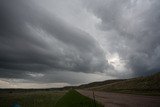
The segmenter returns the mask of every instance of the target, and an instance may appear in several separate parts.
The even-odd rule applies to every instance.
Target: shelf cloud
[[[0,0],[0,15],[1,13],[0,22],[0,80],[4,85],[0,87],[12,87],[5,84],[9,82],[12,84],[20,84],[22,88],[24,82],[26,87],[32,87],[34,86],[39,88],[40,85],[34,85],[36,84],[45,83],[52,84],[77,84],[100,80],[103,80],[113,78],[126,78],[147,75],[160,71],[160,21],[160,0],[143,0],[139,1],[135,0],[67,0],[69,1],[61,0],[45,0],[47,1],[39,0],[16,0],[12,1],[6,0]],[[18,81],[7,81],[7,79],[16,80]],[[27,85],[22,79],[28,82]],[[49,86],[48,84],[43,87]]]

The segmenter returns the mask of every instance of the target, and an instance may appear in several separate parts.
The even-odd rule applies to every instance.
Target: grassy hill
[[[112,84],[112,82],[108,84],[102,85],[98,85],[94,87],[87,88],[91,90],[104,91],[118,92],[133,93],[147,94],[156,95],[160,95],[160,72],[158,73],[157,73],[153,75],[145,77],[141,77],[135,78],[119,81],[113,82]]]
[[[94,87],[99,86],[105,85],[117,82],[124,81],[126,79],[117,79],[115,80],[108,80],[104,81],[94,82],[87,84],[83,84],[75,88],[81,89]]]

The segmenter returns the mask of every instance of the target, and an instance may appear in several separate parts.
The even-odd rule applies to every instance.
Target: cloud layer
[[[121,60],[125,62],[125,68],[127,68],[127,72],[131,71],[135,76],[150,74],[154,72],[156,72],[160,70],[160,62],[159,64],[160,56],[160,31],[159,33],[160,26],[159,21],[160,23],[160,2],[157,0],[149,1],[151,0],[143,0],[139,1],[135,0],[100,0],[100,2],[97,0],[91,0],[87,1],[83,1],[86,8],[96,16],[101,19],[101,23],[97,25],[99,29],[105,33],[103,37],[104,38],[106,43],[104,43],[104,44],[106,48],[109,53],[117,53]]]
[[[143,75],[147,75],[156,72],[160,71],[160,23],[160,0],[143,0],[139,1],[135,0],[79,0],[70,0],[66,1],[60,0],[49,0],[45,1],[41,0],[16,0],[12,1],[6,0],[0,0],[0,11],[1,15],[0,20],[0,78],[20,79],[29,80],[32,82],[53,83],[75,84],[112,78],[125,78]]]
[[[1,51],[0,56],[1,74],[0,76],[4,77],[10,77],[14,76],[17,77],[17,73],[20,77],[26,72],[44,72],[48,70],[66,71],[81,72],[93,72],[100,71],[102,72],[105,68],[106,61],[104,57],[103,51],[99,48],[98,44],[94,39],[94,38],[85,32],[73,27],[59,19],[53,16],[49,16],[49,13],[45,13],[39,8],[31,4],[32,2],[22,0],[22,1],[17,0],[12,3],[8,3],[8,1],[4,0],[0,9],[2,14],[1,21],[1,34],[0,41],[1,45],[0,49]]]

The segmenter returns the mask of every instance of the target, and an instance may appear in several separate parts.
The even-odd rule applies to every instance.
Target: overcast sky
[[[149,75],[160,71],[160,0],[0,0],[0,88],[35,88],[58,87],[69,85],[79,85],[79,84],[110,79],[127,78]]]

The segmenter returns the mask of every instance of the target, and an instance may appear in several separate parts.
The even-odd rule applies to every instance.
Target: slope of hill
[[[104,81],[94,82],[87,84],[83,84],[77,87],[77,88],[82,89],[86,88],[84,89],[89,88],[99,86],[105,85],[117,82],[124,81],[126,79],[118,79],[114,80],[108,80]]]
[[[85,89],[90,90],[105,91],[118,92],[133,93],[148,94],[148,93],[152,95],[160,95],[160,72],[157,73],[150,76],[142,77],[133,78],[129,79],[122,79],[112,80],[108,80],[100,82],[95,82],[87,84],[83,84],[79,86],[76,86],[64,87],[64,89],[72,89],[70,88],[79,89]]]
[[[129,79],[122,81],[112,83],[100,86],[94,87],[89,88],[92,90],[103,91],[121,92],[136,93],[152,93],[156,95],[159,94],[160,96],[160,72],[158,73],[157,73],[153,75],[145,77],[141,77],[130,79]]]

